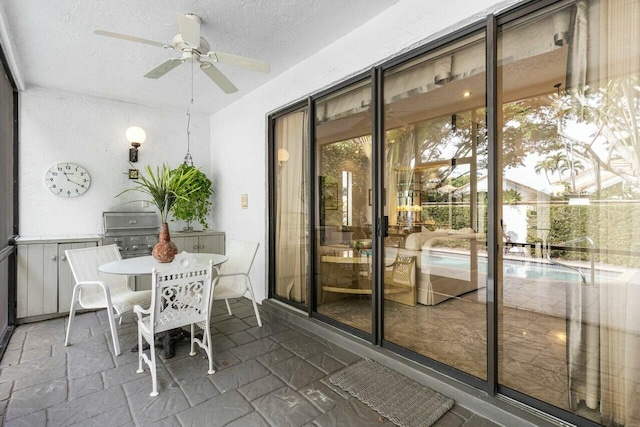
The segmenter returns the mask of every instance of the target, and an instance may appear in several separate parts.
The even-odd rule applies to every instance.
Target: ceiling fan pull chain
[[[190,104],[193,104],[194,102],[194,77],[193,72],[194,62],[195,62],[192,58],[191,65],[191,97]]]
[[[193,162],[192,157],[190,153],[190,123],[191,117],[190,110],[191,104],[192,106],[194,102],[193,95],[193,89],[194,85],[193,80],[193,60],[191,66],[191,99],[187,109],[187,152],[184,159],[184,163],[189,166],[193,166]]]

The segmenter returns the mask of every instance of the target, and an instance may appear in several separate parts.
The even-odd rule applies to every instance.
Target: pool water
[[[504,274],[508,276],[535,280],[539,279],[568,282],[581,280],[580,274],[576,272],[560,266],[545,264],[533,261],[518,261],[510,260],[503,262]],[[469,258],[464,256],[458,256],[451,254],[430,254],[422,260],[434,266],[446,267],[467,270],[469,267]],[[620,275],[622,273],[597,270],[596,282],[603,279],[610,279]],[[485,272],[487,268],[487,261],[485,257],[478,260],[478,269]],[[588,280],[590,272],[589,269],[581,269]]]

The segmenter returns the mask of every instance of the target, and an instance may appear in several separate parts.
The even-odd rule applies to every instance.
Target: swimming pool
[[[561,281],[565,282],[581,280],[579,273],[570,269],[533,260],[505,260],[503,263],[504,274],[508,276],[535,280],[540,279],[554,281]],[[464,255],[459,255],[447,253],[431,253],[423,257],[423,262],[433,266],[465,270],[469,270],[469,257]],[[596,281],[607,279],[614,279],[622,275],[622,273],[612,271],[596,270]],[[479,271],[486,271],[487,267],[487,259],[481,256],[478,261],[478,267]],[[581,268],[582,271],[588,279],[590,273],[589,268]]]

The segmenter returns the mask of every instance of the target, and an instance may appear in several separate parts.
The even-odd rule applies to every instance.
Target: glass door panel
[[[502,170],[503,279],[499,287],[499,384],[604,425],[640,425],[640,329],[640,245],[640,130],[640,52],[639,0],[580,2],[510,24],[499,35],[499,85]]]
[[[384,243],[384,339],[388,341],[482,379],[487,379],[486,296],[485,291],[486,269],[486,168],[484,38],[483,34],[462,41],[453,46],[387,72],[384,82],[385,116],[385,174],[386,202],[385,213],[389,218],[389,234]]]
[[[273,156],[275,164],[273,168],[276,178],[275,259],[275,294],[281,298],[301,304],[307,304],[308,229],[307,211],[308,207],[308,179],[309,169],[307,164],[308,144],[308,111],[304,109],[277,118],[274,123],[274,135],[275,155]]]
[[[370,110],[371,94],[371,84],[367,81],[317,101],[315,154],[317,179],[316,192],[316,267],[315,276],[317,295],[317,312],[366,333],[372,333],[372,267],[371,263],[372,231],[371,114]]]

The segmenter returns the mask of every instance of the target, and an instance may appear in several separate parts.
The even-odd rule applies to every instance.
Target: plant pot
[[[175,255],[179,252],[176,246],[170,239],[170,235],[167,223],[162,223],[159,236],[159,242],[155,246],[152,252],[153,257],[160,263],[168,263],[174,261]]]

